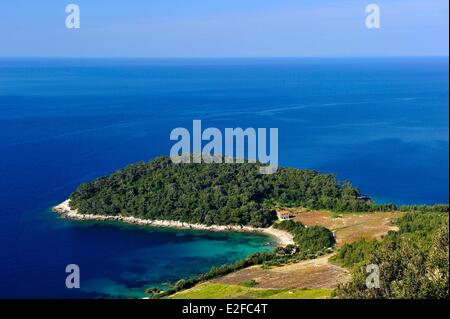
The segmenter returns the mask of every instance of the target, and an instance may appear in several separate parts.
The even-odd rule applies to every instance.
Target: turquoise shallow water
[[[48,209],[65,199],[80,183],[111,172],[130,163],[168,154],[172,145],[168,134],[175,127],[191,128],[193,119],[200,119],[205,127],[246,127],[279,128],[279,165],[314,169],[337,174],[339,179],[349,179],[364,192],[381,201],[423,204],[448,203],[448,58],[400,58],[384,59],[164,60],[120,60],[8,59],[0,60],[0,297],[139,297],[144,286],[169,284],[182,277],[200,273],[212,266],[232,261],[267,247],[260,246],[270,239],[244,234],[212,234],[130,228],[113,225],[88,225],[58,220]],[[82,276],[82,291],[65,289],[65,266],[70,263],[80,264]]]
[[[145,298],[144,289],[154,286],[164,289],[181,278],[192,277],[208,271],[211,267],[229,263],[247,256],[255,252],[272,250],[275,244],[275,238],[253,234],[180,230],[131,225],[115,222],[72,221],[59,218],[55,213],[45,210],[34,214],[22,222],[23,229],[27,229],[26,238],[31,238],[35,241],[25,241],[22,236],[13,248],[25,252],[28,258],[33,255],[34,264],[25,264],[26,269],[16,268],[21,265],[17,263],[14,271],[23,275],[13,286],[13,290],[5,291],[5,296],[9,296],[13,293],[22,296],[94,298]],[[74,263],[80,266],[81,280],[81,288],[68,290],[64,285],[65,276],[64,269],[68,263]],[[31,277],[32,284],[26,280]]]

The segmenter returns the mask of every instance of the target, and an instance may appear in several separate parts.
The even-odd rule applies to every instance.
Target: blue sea
[[[423,204],[448,203],[449,151],[448,58],[387,58],[383,59],[154,59],[150,60],[78,59],[0,59],[0,297],[104,297],[137,298],[143,296],[143,289],[150,286],[166,287],[180,278],[197,275],[215,266],[234,261],[257,251],[273,249],[264,245],[274,239],[250,234],[213,233],[157,229],[108,224],[74,222],[60,219],[49,211],[51,207],[67,198],[79,183],[110,173],[130,163],[169,154],[173,142],[168,139],[172,129],[178,127],[190,128],[194,119],[201,119],[203,127],[279,128],[279,165],[313,169],[336,174],[339,179],[348,180],[378,201],[402,204]],[[65,288],[65,266],[72,263],[79,264],[81,272],[81,289]]]

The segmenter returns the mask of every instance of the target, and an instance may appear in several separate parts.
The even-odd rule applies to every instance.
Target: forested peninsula
[[[80,185],[70,196],[70,208],[76,210],[81,214],[133,217],[152,220],[169,220],[195,224],[214,225],[236,225],[258,227],[269,227],[276,219],[275,206],[300,206],[312,209],[326,209],[334,211],[359,211],[382,210],[383,206],[359,201],[360,192],[348,182],[338,181],[334,174],[322,174],[316,171],[291,168],[280,168],[274,175],[259,174],[259,163],[240,163],[228,164],[208,163],[194,164],[186,163],[174,164],[169,157],[162,156],[146,163],[140,162],[130,165],[111,174]],[[392,208],[388,204],[386,209]]]
[[[261,231],[277,237],[280,245],[272,252],[257,253],[228,265],[222,265],[196,277],[181,279],[164,292],[155,286],[146,290],[152,298],[164,298],[214,279],[251,266],[272,267],[298,263],[325,255],[336,250],[332,258],[334,264],[348,268],[352,275],[348,282],[338,286],[334,293],[341,298],[448,298],[448,205],[419,206],[415,205],[397,207],[393,204],[378,205],[365,196],[349,182],[337,180],[335,175],[321,173],[317,171],[292,168],[279,168],[275,174],[269,175],[260,174],[259,163],[235,163],[231,164],[207,163],[173,163],[169,157],[159,157],[151,161],[132,164],[111,174],[80,185],[70,196],[68,200],[55,207],[55,211],[68,218],[92,220],[112,220],[155,226],[215,230],[248,231]],[[353,214],[340,214],[352,212],[362,218],[361,212],[399,212],[401,217],[392,224],[382,225],[383,235],[379,239],[360,221],[352,223]],[[324,213],[341,222],[338,227],[326,222],[326,218],[317,223],[304,224],[298,220],[302,213],[296,214],[292,220],[277,221],[277,210],[289,208],[294,212],[300,209],[319,214]],[[381,290],[368,290],[365,284],[366,264],[377,264],[385,275],[380,278]],[[357,236],[342,247],[335,246],[340,229],[351,227]],[[374,224],[367,219],[368,226]],[[344,228],[346,219],[350,223]],[[387,215],[382,220],[390,219]],[[366,236],[374,239],[366,240]]]

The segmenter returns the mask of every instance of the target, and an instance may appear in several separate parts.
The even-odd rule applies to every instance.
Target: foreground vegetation
[[[393,208],[389,205],[378,205],[358,201],[359,190],[347,182],[340,182],[331,174],[322,174],[316,171],[290,168],[280,168],[274,175],[263,175],[259,173],[259,164],[248,163],[232,164],[174,164],[169,157],[159,157],[147,163],[141,162],[117,171],[109,176],[99,178],[91,182],[82,184],[70,196],[70,205],[80,213],[131,216],[148,219],[173,220],[192,223],[223,225],[229,224],[262,227],[270,226],[277,217],[273,208],[276,203],[285,206],[301,206],[312,209],[327,209],[337,211],[357,211],[384,210]]]
[[[305,246],[309,249],[302,250],[296,245],[289,245],[285,247],[278,247],[272,252],[259,252],[237,261],[231,264],[226,264],[219,267],[212,267],[208,272],[193,278],[180,279],[175,285],[168,290],[162,291],[155,287],[148,288],[146,292],[154,298],[163,298],[193,287],[199,284],[251,266],[260,265],[267,267],[279,266],[285,264],[315,258],[324,255],[326,251],[330,249],[334,242],[331,240],[327,242],[323,241],[331,231],[323,227],[319,227],[314,233],[317,237],[305,238]],[[296,232],[300,229],[306,229],[302,224],[290,221],[286,221],[279,223],[277,227],[293,232],[294,236],[297,236]],[[314,244],[316,239],[319,240],[320,244]]]
[[[414,210],[401,216],[395,223],[398,227],[398,232],[390,232],[381,240],[358,240],[353,243],[344,245],[330,261],[351,270],[352,279],[327,296],[342,298],[448,298],[449,286],[448,287],[449,263],[448,213],[434,212],[418,212]],[[261,265],[262,268],[278,266],[315,258],[324,254],[329,250],[329,230],[320,226],[305,227],[300,223],[290,221],[275,223],[275,227],[292,232],[297,244],[275,249],[273,253],[258,253],[230,265],[224,265],[217,268],[213,267],[211,271],[196,278],[179,280],[172,289],[154,295],[154,299],[172,296],[179,298],[246,298],[321,298],[326,296],[313,296],[311,291],[298,289],[259,289],[255,281],[244,282],[239,285],[210,283],[210,280],[254,265]],[[366,267],[370,264],[377,264],[380,270],[380,289],[368,289],[366,285]],[[314,229],[315,236],[307,237],[305,229]],[[302,238],[304,246],[300,250],[299,243],[298,238]]]
[[[182,291],[171,296],[168,298],[175,299],[240,299],[244,298],[255,299],[323,299],[332,297],[332,289],[267,289],[251,287],[247,287],[243,284],[239,285],[232,285],[212,283],[204,283],[188,290]]]
[[[429,209],[421,209],[422,212],[411,212],[398,219],[396,223],[399,228],[398,232],[390,232],[382,241],[374,241],[360,240],[353,243],[344,245],[335,256],[332,261],[338,264],[352,269],[352,280],[337,289],[337,297],[344,298],[449,298],[449,218],[448,213],[434,212]],[[369,289],[366,285],[367,272],[365,267],[370,264],[378,265],[380,274],[379,289]]]

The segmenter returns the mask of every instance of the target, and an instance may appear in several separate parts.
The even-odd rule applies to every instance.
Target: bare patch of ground
[[[325,256],[313,260],[309,260],[270,269],[263,269],[259,266],[250,267],[211,281],[214,283],[228,284],[235,285],[244,282],[255,280],[257,283],[256,287],[261,288],[272,288],[274,289],[287,288],[291,289],[296,288],[306,289],[315,288],[324,288],[331,289],[335,288],[338,284],[346,282],[349,278],[348,272],[344,269],[335,265],[328,263],[329,256]]]
[[[302,212],[297,212],[293,219],[307,225],[321,225],[333,231],[336,238],[336,246],[340,248],[343,244],[353,242],[359,239],[378,239],[386,234],[391,230],[397,230],[397,227],[393,223],[394,220],[402,216],[403,213],[399,212],[384,212],[362,213],[347,213],[339,215],[324,211],[304,211]]]

